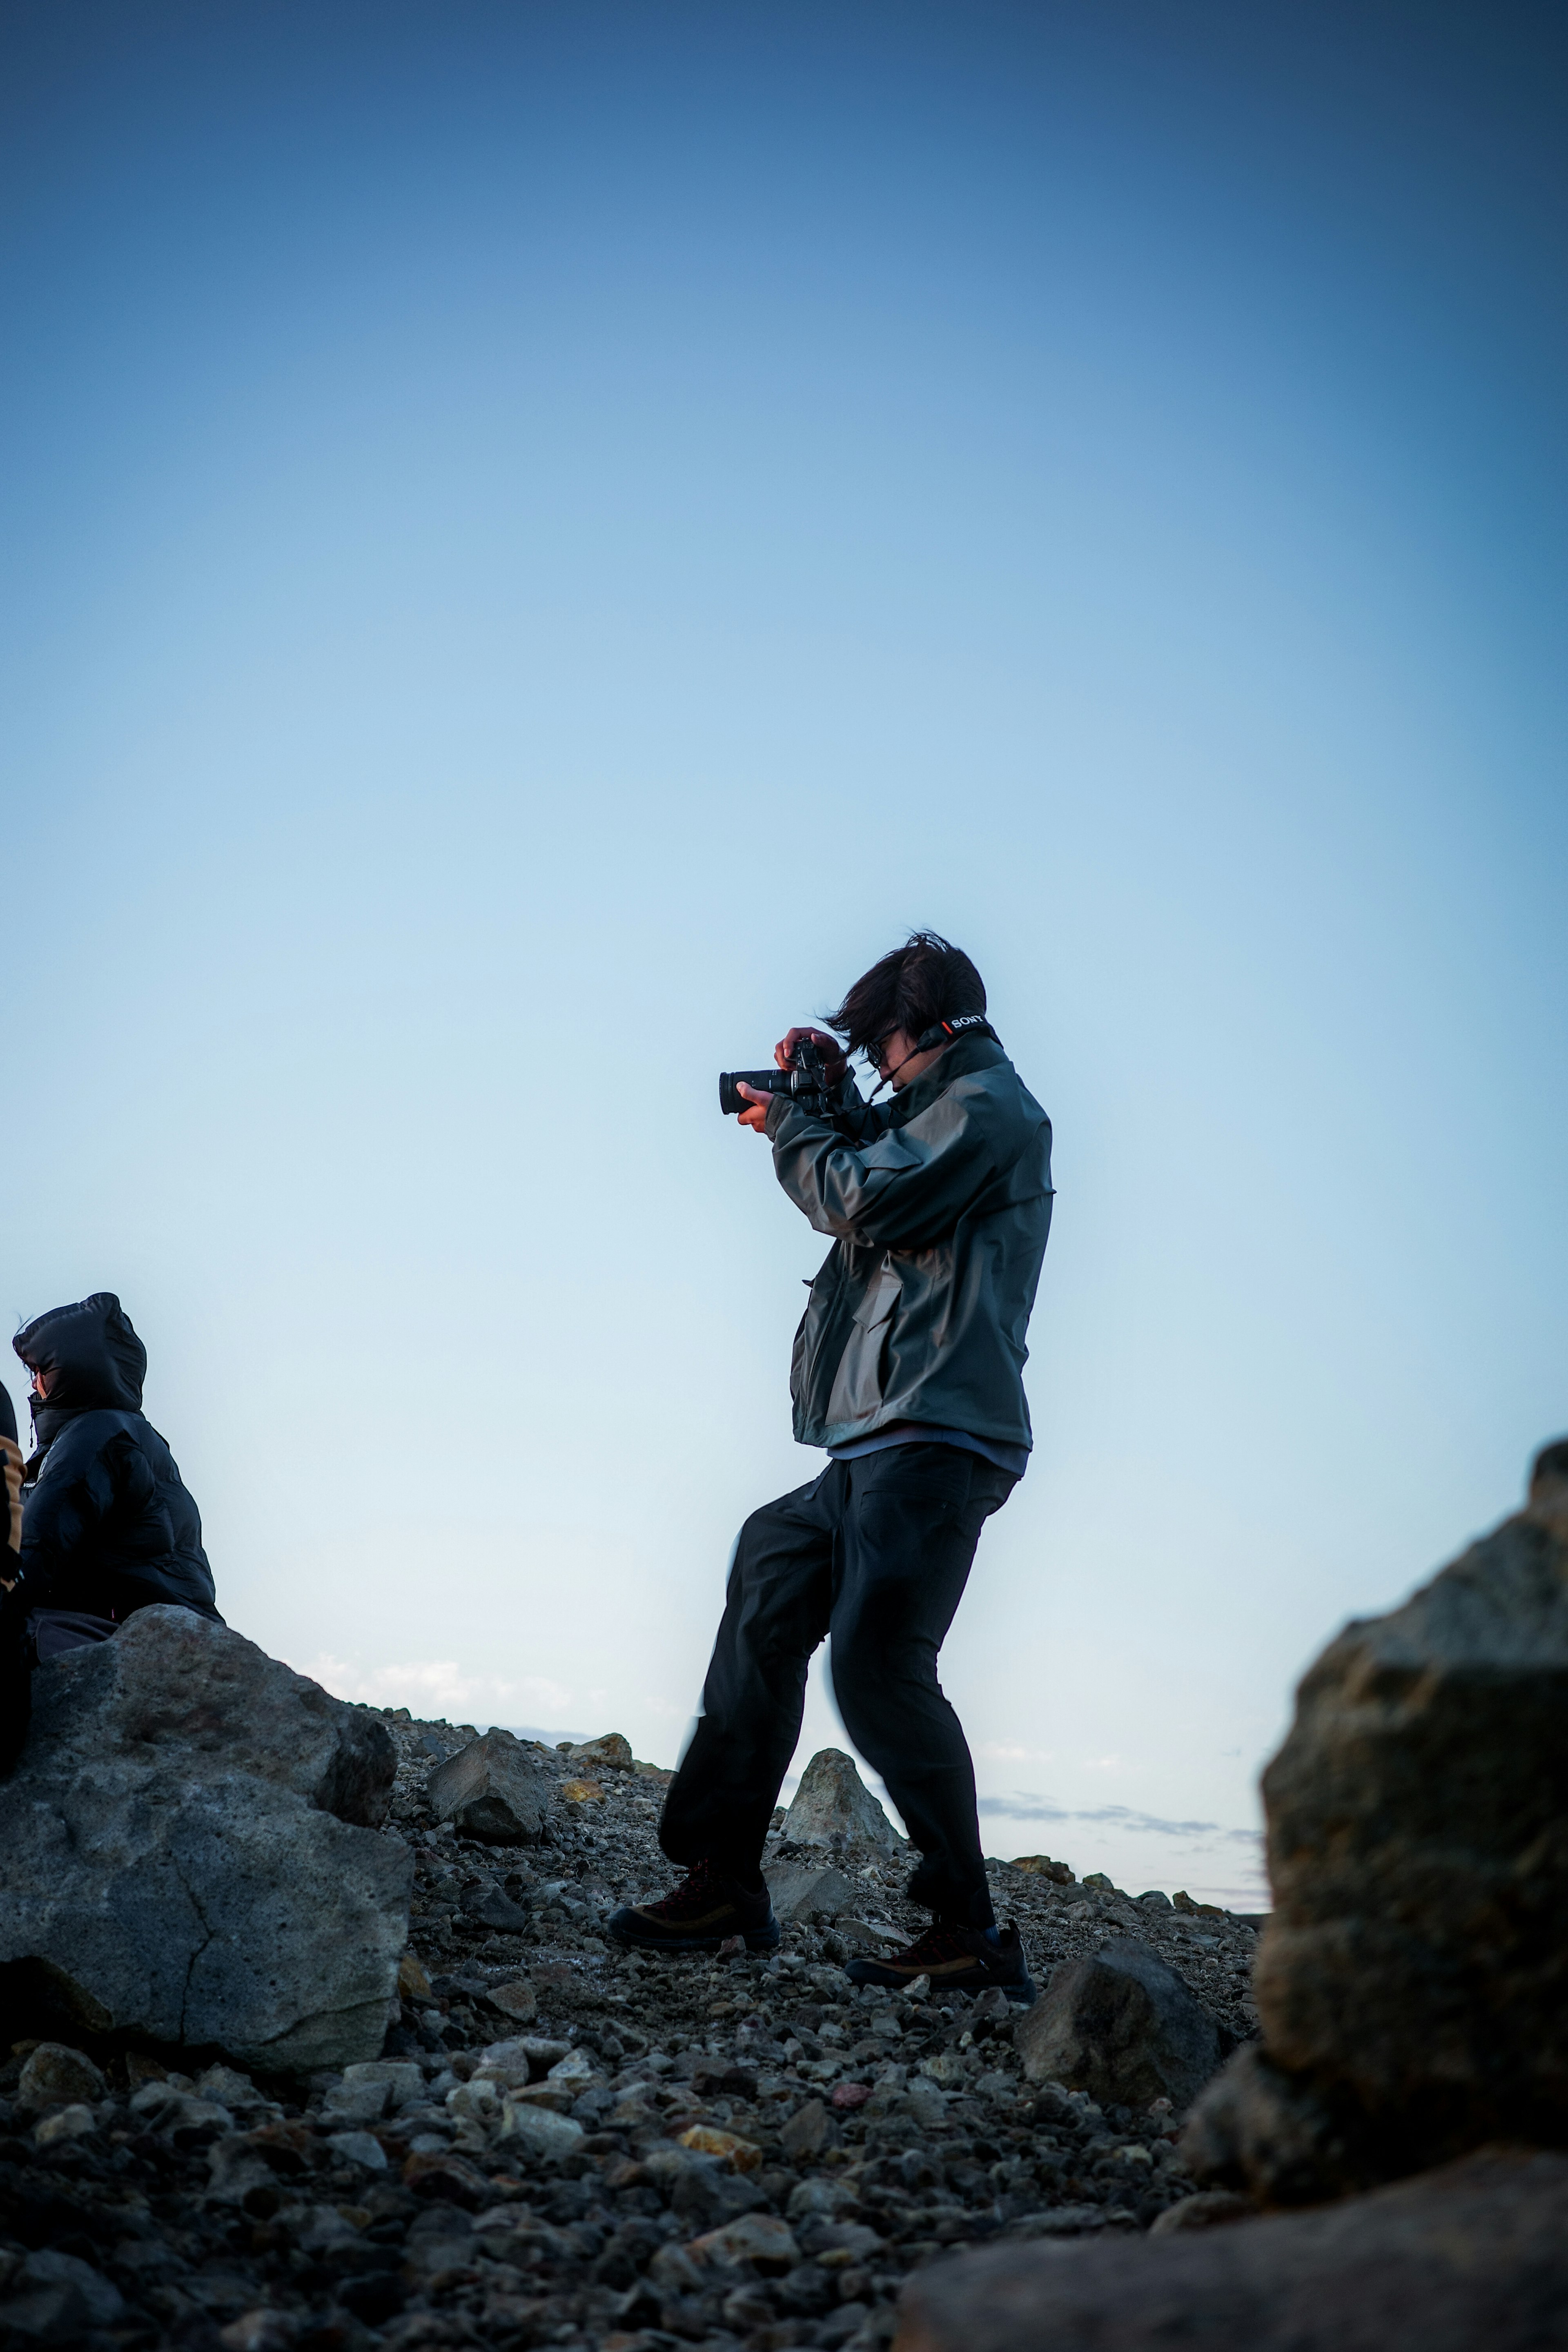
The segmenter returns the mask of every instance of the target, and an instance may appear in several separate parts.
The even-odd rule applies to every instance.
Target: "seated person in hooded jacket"
[[[175,1603],[217,1622],[214,1580],[203,1545],[199,1514],[165,1442],[140,1412],[146,1352],[115,1295],[104,1293],[36,1318],[14,1339],[14,1349],[32,1375],[31,1410],[37,1447],[25,1465],[17,1595],[26,1604],[39,1659],[81,1642],[107,1638],[126,1617],[150,1603]]]

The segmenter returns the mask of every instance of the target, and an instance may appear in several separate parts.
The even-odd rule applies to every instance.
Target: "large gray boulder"
[[[33,1723],[0,1808],[0,1955],[40,2002],[83,2031],[224,2052],[245,2067],[297,2072],[377,2057],[393,2007],[399,1960],[406,1941],[413,1858],[401,1839],[384,1831],[396,1754],[384,1724],[334,1698],[234,1632],[174,1606],[141,1610],[111,1641],[69,1653],[35,1674]]]
[[[1220,2066],[1225,2053],[1215,2022],[1173,1970],[1148,1946],[1118,1939],[1095,1955],[1057,1967],[1047,1990],[1016,2021],[1013,2038],[1030,2082],[1056,2081],[1087,2093],[1098,2103],[1145,2106],[1156,2097],[1167,2097],[1175,2110],[1185,2110]]]
[[[1532,2352],[1564,2342],[1563,2312],[1568,2304],[1568,2157],[1501,2149],[1321,2210],[1132,2242],[1026,2244],[976,2252],[917,2273],[902,2296],[895,2352],[1169,2352],[1177,2346],[1210,2352]]]
[[[1538,1457],[1526,1508],[1474,1546],[1395,1612],[1348,1625],[1303,1678],[1291,1733],[1263,1777],[1275,1909],[1261,1939],[1254,1985],[1264,2045],[1235,2061],[1199,2105],[1183,2150],[1201,2177],[1281,2201],[1306,2201],[1405,2173],[1496,2137],[1568,2142],[1568,1441]]]
[[[462,1835],[490,1843],[508,1845],[538,1843],[544,1832],[551,1783],[533,1763],[527,1748],[515,1736],[499,1726],[469,1743],[430,1773],[426,1799],[438,1819],[451,1821]]]
[[[896,1853],[901,1843],[879,1803],[862,1781],[852,1759],[840,1750],[821,1750],[810,1760],[782,1826],[783,1838],[803,1843],[831,1845],[837,1840],[867,1845],[885,1853]]]

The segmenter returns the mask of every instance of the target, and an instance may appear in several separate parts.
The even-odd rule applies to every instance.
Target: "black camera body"
[[[805,1112],[821,1118],[829,1110],[829,1089],[818,1046],[807,1037],[799,1041],[790,1067],[721,1072],[719,1082],[720,1107],[724,1116],[737,1116],[752,1107],[738,1090],[742,1084],[763,1094],[787,1096]]]

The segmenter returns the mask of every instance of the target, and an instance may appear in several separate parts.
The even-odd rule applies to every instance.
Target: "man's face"
[[[54,1377],[53,1370],[29,1367],[32,1394],[40,1401],[47,1400]]]

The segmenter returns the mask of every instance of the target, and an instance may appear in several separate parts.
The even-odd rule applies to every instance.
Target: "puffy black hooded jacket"
[[[200,1516],[164,1441],[140,1412],[146,1352],[113,1293],[97,1295],[35,1318],[15,1338],[15,1352],[29,1369],[51,1373],[47,1400],[34,1400],[33,1421],[37,1444],[25,1469],[19,1587],[30,1609],[71,1611],[117,1620],[152,1603],[175,1603],[216,1620],[214,1580],[202,1542]]]

